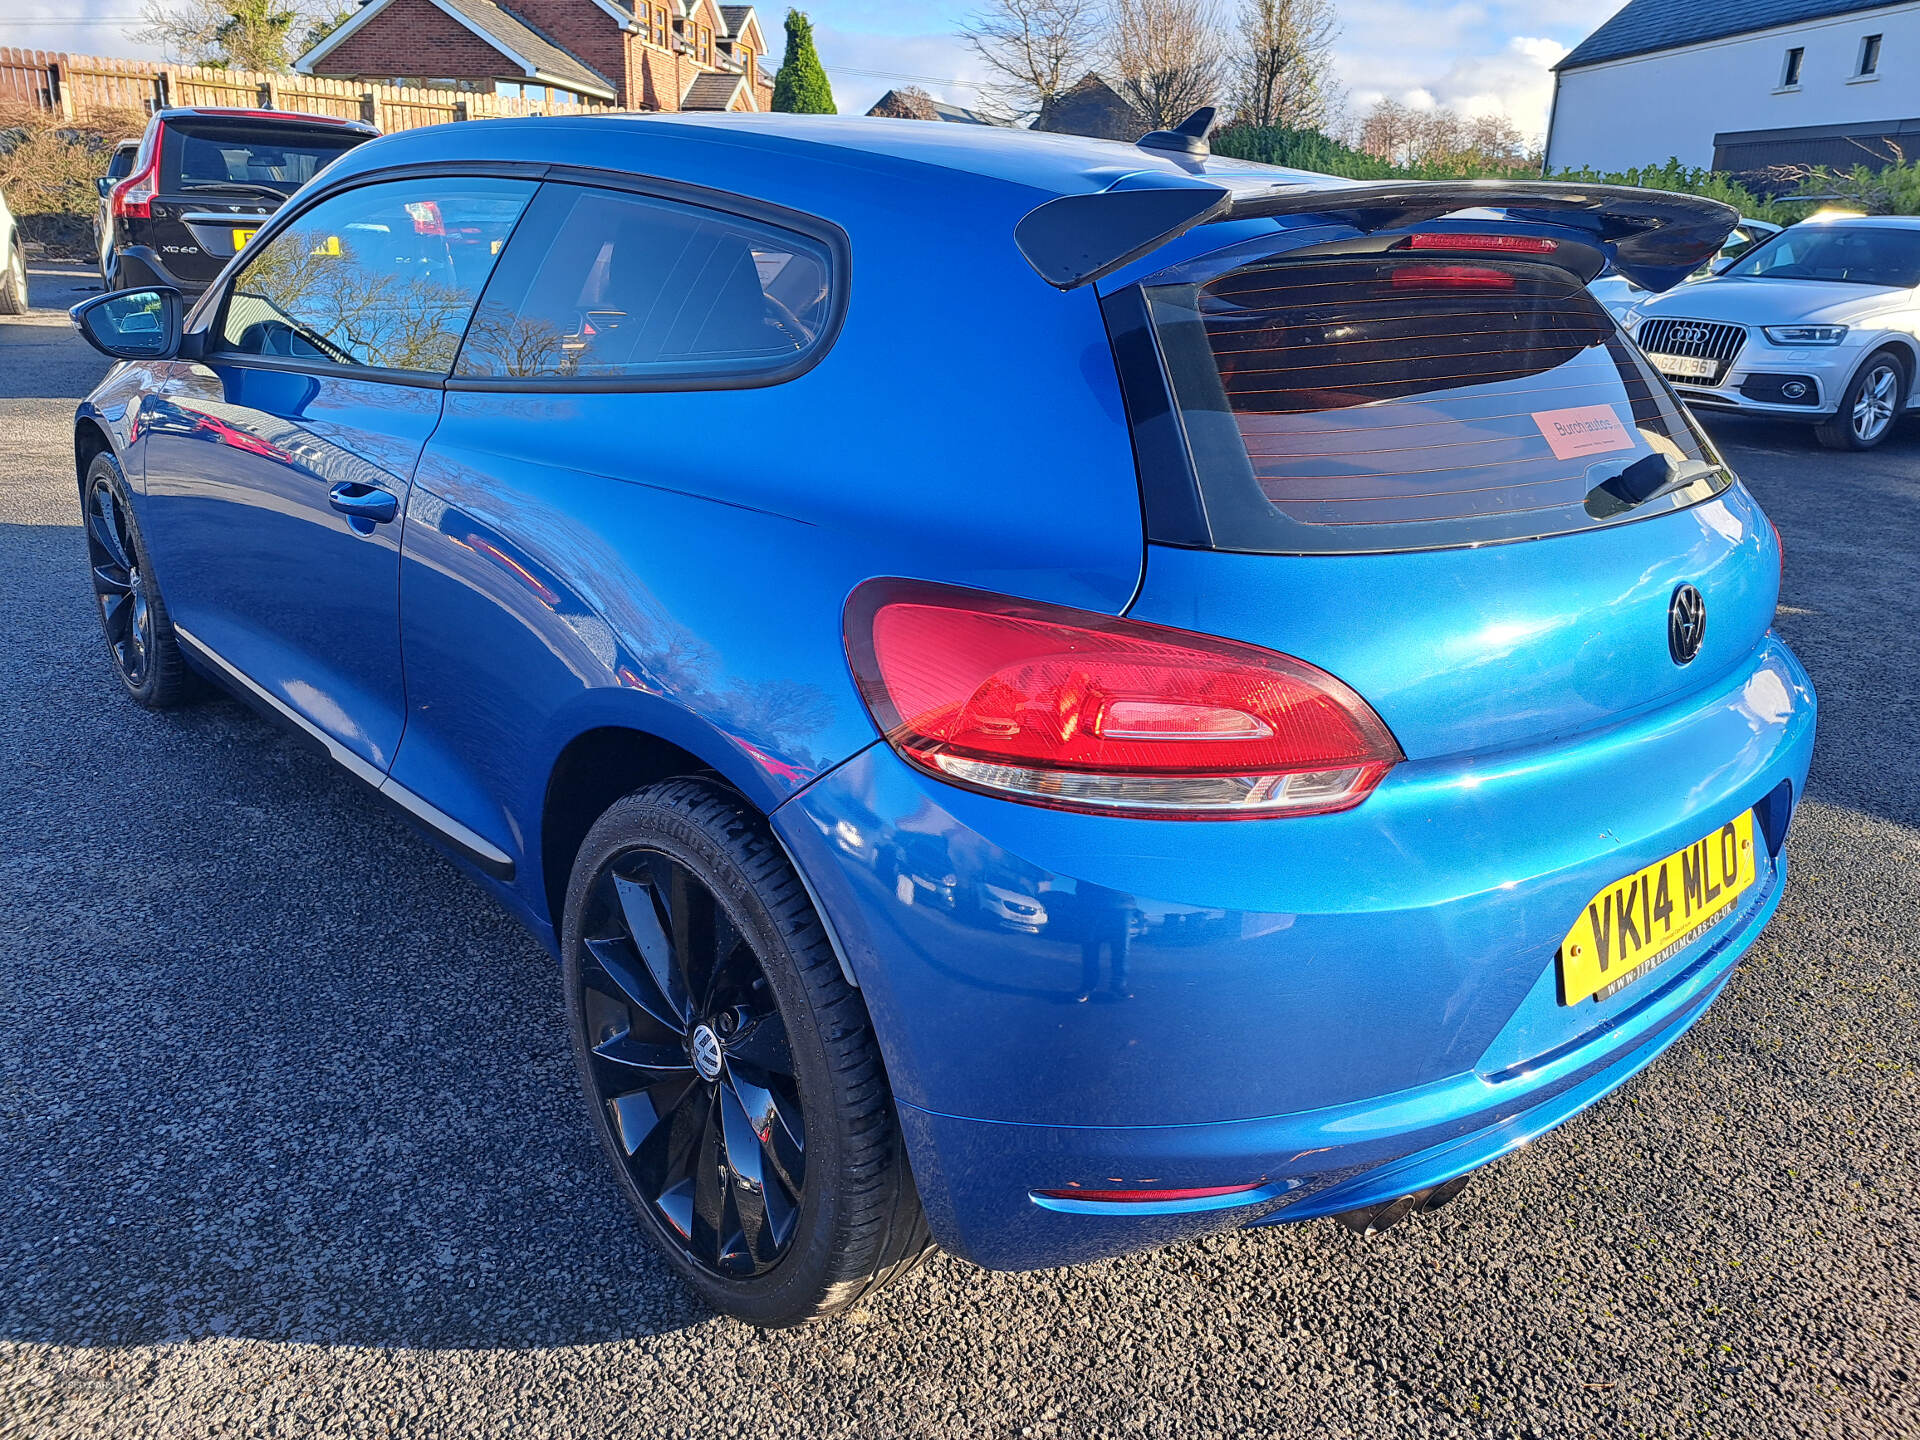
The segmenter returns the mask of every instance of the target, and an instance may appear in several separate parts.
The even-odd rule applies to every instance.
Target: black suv
[[[284,200],[340,154],[380,133],[369,124],[290,112],[195,108],[156,111],[143,137],[130,174],[112,187],[106,202],[111,230],[101,249],[110,290],[161,284],[195,295],[205,288]]]

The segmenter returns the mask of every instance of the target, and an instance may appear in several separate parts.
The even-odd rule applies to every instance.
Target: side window
[[[221,328],[222,347],[229,353],[316,360],[331,364],[447,374],[476,302],[517,219],[537,186],[533,181],[425,178],[372,184],[327,198],[300,215],[250,259],[231,287]]]
[[[472,325],[455,374],[475,378],[686,378],[778,374],[822,342],[831,316],[832,264],[827,246],[791,230],[725,213],[654,198],[562,184],[548,184],[532,204]]]

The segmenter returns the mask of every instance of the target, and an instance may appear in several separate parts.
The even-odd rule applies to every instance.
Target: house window
[[[1787,50],[1781,85],[1781,88],[1797,88],[1800,84],[1802,67],[1804,58],[1804,47],[1794,47]]]
[[[650,22],[652,43],[657,47],[664,49],[669,48],[669,13],[664,5],[651,6],[651,17]]]
[[[496,81],[495,92],[501,99],[521,99],[524,92],[524,86],[519,82]]]
[[[712,61],[712,30],[704,25],[696,25],[696,60],[703,65],[710,65]]]
[[[1877,74],[1883,36],[1877,34],[1865,36],[1861,43],[1857,76],[1864,77]]]

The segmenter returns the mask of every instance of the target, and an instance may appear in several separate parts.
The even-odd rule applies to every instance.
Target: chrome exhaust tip
[[[1437,1211],[1459,1196],[1471,1180],[1472,1171],[1437,1185],[1427,1187],[1379,1204],[1336,1214],[1333,1218],[1348,1230],[1365,1238],[1378,1235],[1413,1214]]]

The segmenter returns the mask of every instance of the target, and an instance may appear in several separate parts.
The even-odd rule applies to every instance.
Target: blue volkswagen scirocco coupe
[[[1583,287],[1606,263],[1651,289],[1679,281],[1721,242],[1735,213],[1688,196],[1534,183],[1359,184],[1210,157],[1203,120],[1131,145],[907,121],[669,116],[478,122],[379,138],[345,154],[263,226],[190,313],[169,290],[123,291],[76,306],[75,322],[119,364],[76,414],[76,477],[107,648],[134,701],[170,707],[212,681],[290,725],[422,829],[554,949],[592,1122],[639,1220],[711,1306],[765,1326],[835,1313],[937,1245],[994,1268],[1054,1267],[1219,1229],[1335,1216],[1368,1231],[1449,1200],[1467,1175],[1616,1088],[1698,1020],[1775,908],[1816,724],[1809,680],[1773,629],[1781,548],[1764,514],[1667,386]]]

